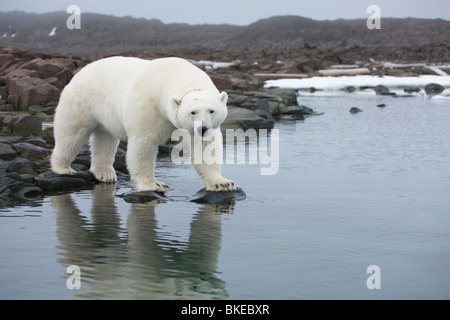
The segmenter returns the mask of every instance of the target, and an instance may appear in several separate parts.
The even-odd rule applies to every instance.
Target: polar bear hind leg
[[[91,157],[91,165],[90,170],[99,181],[109,183],[117,182],[117,178],[115,170],[113,166],[118,145],[120,141],[108,132],[102,127],[98,127],[91,135],[90,139]]]
[[[55,147],[51,156],[51,168],[53,172],[60,174],[74,174],[77,172],[71,168],[71,164],[80,150],[82,146],[86,144],[92,131],[89,128],[81,126],[76,120],[71,122],[62,121],[58,117],[64,116],[65,110],[61,110],[58,115],[58,110],[55,119],[54,133],[55,141]]]

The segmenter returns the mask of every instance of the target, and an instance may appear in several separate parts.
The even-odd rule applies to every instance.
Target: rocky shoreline
[[[57,175],[51,172],[49,160],[54,145],[52,121],[61,91],[78,71],[90,62],[90,58],[58,56],[36,53],[0,46],[0,208],[30,203],[48,194],[93,187],[98,181],[88,171],[90,164],[90,153],[87,145],[82,149],[72,165],[78,173],[74,175]],[[291,74],[302,70],[308,73],[300,76],[309,77],[320,73],[313,63],[298,65],[294,61],[272,62],[257,64],[249,60],[234,61],[228,68],[215,68],[204,62],[193,61],[206,71],[220,90],[228,91],[229,99],[229,114],[222,126],[223,130],[228,129],[272,129],[276,122],[286,118],[302,120],[306,117],[316,115],[313,109],[298,104],[296,90],[276,89],[263,89],[264,80],[276,78],[286,73]],[[126,143],[120,143],[114,166],[120,177],[128,180],[125,158],[126,152]],[[403,74],[436,72],[424,66],[412,66],[399,68]],[[384,69],[379,64],[375,67],[376,62],[370,62],[372,66],[366,65],[367,70],[376,74],[384,73],[391,74],[394,67]],[[160,146],[160,156],[167,156],[170,152],[170,146]],[[379,90],[382,95],[384,90]]]
[[[38,54],[16,49],[0,47],[0,208],[30,203],[48,194],[92,187],[98,182],[88,170],[90,166],[90,154],[89,147],[85,145],[71,166],[77,171],[76,175],[57,175],[51,172],[49,159],[54,146],[52,122],[59,96],[64,86],[68,84],[74,74],[90,61],[75,57],[67,57]],[[229,115],[223,125],[223,129],[272,129],[278,119],[285,116],[300,119],[314,114],[313,110],[298,105],[295,90],[273,90],[269,92],[258,91],[258,85],[245,85],[247,91],[237,89],[228,78],[214,74],[210,75],[220,90],[226,90],[229,94]],[[126,143],[121,143],[118,149],[114,166],[119,176],[128,179],[125,159],[126,151]],[[167,156],[170,152],[170,146],[160,146],[160,156]]]

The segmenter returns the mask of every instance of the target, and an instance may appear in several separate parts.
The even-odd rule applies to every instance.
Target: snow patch
[[[49,37],[54,36],[55,36],[57,27],[53,27],[53,28],[48,35]]]

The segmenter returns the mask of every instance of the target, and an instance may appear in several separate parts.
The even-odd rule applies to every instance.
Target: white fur
[[[225,92],[220,93],[206,73],[185,60],[178,58],[164,58],[151,61],[136,58],[112,57],[97,61],[83,68],[72,80],[63,91],[56,111],[54,123],[55,147],[51,159],[52,171],[61,174],[71,174],[75,172],[70,166],[80,149],[90,138],[91,150],[91,170],[98,180],[105,182],[113,182],[117,179],[113,164],[119,140],[128,141],[127,158],[127,166],[132,180],[138,191],[150,190],[167,193],[168,187],[165,183],[155,180],[154,169],[159,144],[166,142],[175,128],[186,129],[194,136],[201,131],[201,126],[211,129],[207,132],[217,138],[213,139],[218,149],[222,150],[222,137],[219,126],[227,116],[227,96]],[[193,164],[209,190],[220,191],[235,189],[234,183],[221,175],[221,164]]]

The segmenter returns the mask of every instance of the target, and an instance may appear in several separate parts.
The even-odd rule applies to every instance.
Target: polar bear
[[[54,172],[60,174],[74,174],[71,164],[81,148],[89,139],[91,150],[91,171],[100,182],[115,182],[117,178],[113,165],[119,141],[127,141],[127,152],[126,159],[128,171],[137,191],[154,191],[164,193],[170,188],[163,182],[157,181],[154,176],[154,168],[159,145],[167,141],[175,129],[185,129],[193,136],[199,137],[210,135],[209,143],[214,143],[217,150],[222,150],[222,135],[219,127],[227,115],[227,92],[219,92],[207,74],[186,60],[173,57],[150,60],[128,57],[110,57],[91,63],[78,72],[64,89],[55,113],[54,124],[55,147],[51,157],[51,167]],[[229,191],[237,189],[234,182],[221,176],[221,162],[207,163],[192,163],[204,182],[207,190],[216,191]]]

